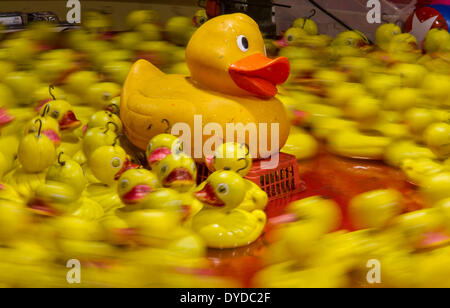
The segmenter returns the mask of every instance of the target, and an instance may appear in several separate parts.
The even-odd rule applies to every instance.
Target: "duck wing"
[[[141,149],[145,149],[150,139],[154,136],[163,133],[170,133],[172,126],[176,123],[184,123],[189,119],[189,125],[193,125],[193,120],[187,115],[193,115],[197,113],[195,104],[192,98],[199,94],[190,83],[186,76],[165,74],[149,62],[144,60],[139,60],[133,65],[124,85],[121,100],[121,119],[124,125],[125,131],[127,136],[134,145]]]

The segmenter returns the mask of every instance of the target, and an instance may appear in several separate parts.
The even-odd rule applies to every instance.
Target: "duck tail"
[[[129,83],[130,80],[136,80],[136,78],[142,79],[142,76],[147,76],[147,78],[155,77],[159,77],[166,74],[163,73],[163,72],[150,62],[146,60],[142,59],[140,59],[133,64],[131,68],[127,78],[126,83]]]
[[[151,63],[145,60],[141,59],[132,65],[132,66],[125,82],[122,91],[121,110],[123,106],[122,104],[126,104],[129,97],[129,93],[134,93],[144,88],[148,87],[148,80],[156,79],[161,77],[165,75],[164,73]]]

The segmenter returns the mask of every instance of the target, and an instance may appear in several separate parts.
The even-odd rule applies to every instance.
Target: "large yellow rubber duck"
[[[124,124],[126,134],[133,144],[144,150],[152,137],[167,132],[177,123],[186,123],[194,132],[194,115],[202,115],[202,126],[211,123],[218,123],[226,133],[226,123],[256,124],[258,133],[260,132],[259,124],[267,123],[267,147],[271,153],[276,153],[284,144],[288,136],[290,126],[287,115],[282,103],[274,97],[278,93],[277,86],[285,82],[290,74],[289,60],[283,57],[273,60],[266,57],[264,41],[257,24],[248,16],[240,14],[218,16],[207,22],[196,31],[187,47],[186,54],[186,62],[191,73],[190,77],[179,75],[167,75],[145,60],[139,60],[133,66],[124,85],[121,103],[121,118]],[[279,140],[279,145],[271,147],[271,127],[274,123],[279,124],[279,136],[273,139]],[[204,143],[211,136],[203,136]],[[190,141],[194,142],[194,133]],[[250,140],[247,132],[246,140]]]

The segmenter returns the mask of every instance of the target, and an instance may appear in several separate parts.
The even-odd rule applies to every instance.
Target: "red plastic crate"
[[[279,163],[276,169],[261,169],[261,164],[264,160],[254,160],[253,165],[249,173],[245,178],[253,182],[266,192],[269,198],[269,202],[275,201],[290,200],[292,196],[304,191],[305,188],[300,178],[297,161],[295,156],[283,153],[279,153]],[[197,164],[198,170],[197,180],[199,184],[207,179],[211,172],[207,168],[205,164]]]

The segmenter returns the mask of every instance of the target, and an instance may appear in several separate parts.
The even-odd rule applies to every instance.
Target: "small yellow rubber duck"
[[[278,93],[277,86],[285,82],[289,75],[290,67],[287,58],[268,59],[265,55],[264,41],[257,24],[245,14],[221,15],[208,21],[195,32],[186,50],[186,61],[191,73],[191,77],[176,75],[167,75],[145,60],[140,60],[134,64],[125,83],[121,99],[121,116],[126,134],[132,143],[141,149],[145,149],[150,139],[157,135],[165,132],[177,123],[185,123],[194,129],[194,115],[202,115],[204,123],[218,123],[225,130],[227,123],[257,124],[266,123],[269,127],[274,123],[279,124],[279,147],[283,146],[288,136],[290,126],[286,112],[281,102],[273,97]],[[271,147],[271,131],[268,130],[266,143],[273,153],[278,152],[279,148]],[[208,139],[204,136],[202,144]],[[259,152],[256,158],[261,157]]]
[[[124,149],[116,144],[112,146],[103,146],[94,151],[89,160],[89,167],[93,174],[100,182],[91,184],[87,188],[88,197],[97,202],[103,207],[105,214],[113,214],[115,210],[124,206],[117,193],[117,181],[124,172],[130,169],[139,167],[131,163]]]
[[[222,144],[216,149],[215,153],[212,157],[208,157],[205,161],[207,167],[212,172],[223,170],[233,171],[244,177],[248,174],[251,169],[253,163],[249,148],[244,144],[239,144],[231,142]],[[264,210],[268,202],[268,195],[257,185],[254,182],[244,179],[246,187],[246,195],[244,201],[239,205],[238,209],[246,210],[250,212],[257,209]]]
[[[215,248],[233,248],[248,245],[255,241],[263,232],[266,222],[266,214],[260,210],[255,210],[250,213],[236,208],[244,201],[246,191],[245,188],[245,182],[240,175],[232,171],[217,171],[208,178],[202,189],[194,193],[195,197],[207,206],[194,217],[192,223],[192,227],[195,232],[202,237],[208,247]]]
[[[75,135],[74,131],[82,125],[82,121],[78,120],[73,110],[72,105],[68,102],[64,100],[52,100],[41,107],[42,112],[42,116],[47,117],[53,118],[58,122],[60,131],[61,141],[58,149],[63,152],[67,155],[72,156],[81,149],[82,145],[81,139]]]
[[[14,187],[19,194],[26,199],[29,199],[33,194],[36,188],[45,181],[46,172],[47,168],[51,166],[56,159],[56,150],[54,144],[46,135],[42,134],[42,122],[40,122],[40,126],[37,132],[28,134],[21,139],[18,150],[18,159],[21,165],[6,175],[4,178],[5,183],[9,184]]]
[[[84,193],[86,182],[83,170],[81,166],[69,157],[64,155],[61,151],[58,156],[58,161],[48,168],[45,183],[37,187],[32,201],[28,203],[28,207],[35,213],[43,215],[57,216],[64,215],[69,215],[87,220],[98,220],[105,214],[100,204],[88,198],[87,194]]]

